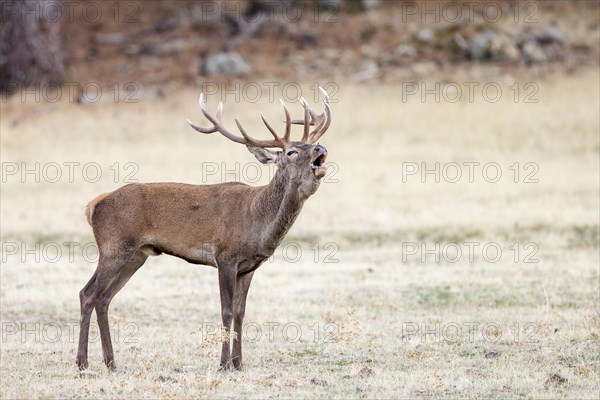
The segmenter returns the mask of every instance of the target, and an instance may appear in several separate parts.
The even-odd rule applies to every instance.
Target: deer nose
[[[315,152],[320,154],[324,154],[328,152],[327,151],[326,148],[320,145],[316,145],[313,150]]]

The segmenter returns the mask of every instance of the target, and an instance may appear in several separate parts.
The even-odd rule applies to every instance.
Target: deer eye
[[[297,154],[298,152],[294,150],[291,150],[287,152],[287,156],[290,156],[294,154]]]

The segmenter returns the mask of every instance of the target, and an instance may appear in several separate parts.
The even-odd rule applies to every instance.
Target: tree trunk
[[[0,92],[13,92],[19,88],[62,83],[65,76],[66,60],[61,31],[62,20],[65,11],[60,0],[0,0],[1,19],[0,36]]]

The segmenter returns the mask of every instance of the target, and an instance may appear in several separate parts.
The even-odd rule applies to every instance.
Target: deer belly
[[[214,245],[209,244],[205,244],[190,246],[167,246],[163,245],[145,245],[140,248],[141,251],[150,256],[157,256],[163,253],[177,257],[194,264],[199,264],[216,266]]]
[[[199,246],[195,246],[185,250],[185,254],[180,256],[180,257],[185,259],[189,262],[200,264],[211,265],[215,265],[215,250],[213,245],[208,244],[204,244]]]

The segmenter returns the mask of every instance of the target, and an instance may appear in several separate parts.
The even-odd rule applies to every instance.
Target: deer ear
[[[264,148],[247,145],[248,150],[257,158],[257,160],[264,164],[276,163],[280,156],[281,152],[277,151],[272,151]]]

